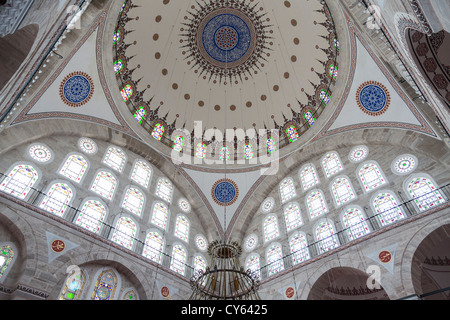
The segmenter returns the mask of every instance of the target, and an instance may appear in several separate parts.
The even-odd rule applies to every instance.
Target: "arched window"
[[[118,280],[116,274],[112,270],[108,270],[101,273],[97,279],[92,297],[92,300],[110,300],[114,299],[114,295],[117,288]]]
[[[159,232],[155,231],[151,231],[149,232],[148,232],[145,240],[145,244],[143,252],[143,256],[155,262],[160,264],[162,261],[163,252],[164,246],[164,241],[163,237]]]
[[[317,172],[314,166],[315,165],[310,164],[309,165],[305,165],[300,171],[299,175],[303,190],[306,191],[310,189],[319,183],[319,180]]]
[[[131,180],[137,183],[147,189],[149,185],[152,173],[152,168],[145,162],[141,160],[137,160],[134,165],[133,170],[131,174]]]
[[[253,148],[251,144],[247,143],[243,146],[244,154],[244,158],[245,160],[249,160],[253,159],[254,155]]]
[[[189,230],[189,222],[187,218],[183,215],[179,215],[176,219],[175,231],[174,235],[180,239],[186,242],[188,242]]]
[[[84,272],[77,268],[75,268],[67,278],[59,298],[59,300],[80,300],[81,295],[86,282],[86,278]]]
[[[86,172],[88,167],[88,163],[84,157],[80,155],[75,154],[73,155],[69,155],[59,172],[60,174],[69,179],[78,183],[80,183],[83,177]]]
[[[417,176],[408,180],[407,187],[406,187],[409,198],[414,200],[420,211],[425,211],[429,209],[439,205],[445,202],[445,200],[442,194],[436,187],[435,183],[429,178],[421,176]]]
[[[154,126],[152,133],[153,138],[159,141],[161,140],[163,136],[165,131],[165,127],[162,124],[158,123]]]
[[[297,128],[293,125],[292,125],[287,128],[286,129],[286,135],[290,143],[292,143],[298,140],[299,136]]]
[[[369,162],[362,165],[358,173],[360,179],[364,190],[368,192],[377,188],[383,185],[387,182],[383,174],[378,165],[373,162]]]
[[[133,89],[131,85],[125,85],[123,89],[121,91],[122,97],[125,103],[126,102],[133,96]]]
[[[15,253],[12,246],[7,244],[0,246],[0,280],[6,276],[6,275],[9,271],[9,269],[13,262],[14,256],[15,258]]]
[[[135,290],[131,289],[132,290],[126,290],[122,297],[122,300],[138,300],[138,296]]]
[[[176,244],[173,248],[172,253],[172,257],[170,267],[170,269],[182,275],[184,275],[185,271],[185,264],[187,256],[187,253],[183,246]]]
[[[268,275],[271,276],[283,270],[284,270],[284,265],[282,255],[282,250],[281,246],[278,243],[274,243],[276,244],[273,244],[267,249],[266,256],[268,268]]]
[[[293,263],[295,265],[310,259],[310,255],[307,245],[308,247],[306,236],[302,233],[298,232],[291,236],[291,237],[289,242],[291,255],[292,255]]]
[[[315,234],[319,251],[319,253],[324,253],[339,246],[337,236],[335,233],[333,225],[325,219],[318,223],[315,230]]]
[[[309,127],[313,126],[317,120],[312,111],[311,110],[307,110],[304,114],[304,118]]]
[[[263,227],[265,240],[266,242],[271,240],[279,236],[279,232],[278,223],[276,216],[272,215],[270,215],[264,220]]]
[[[246,259],[245,266],[246,270],[250,270],[255,277],[260,280],[261,279],[260,266],[260,258],[258,254],[252,254]]]
[[[30,165],[26,164],[19,164],[14,167],[5,178],[0,185],[0,190],[10,194],[20,199],[25,199],[29,193],[32,187],[34,186],[38,179],[38,174],[35,168]]]
[[[141,106],[137,108],[134,114],[134,117],[139,124],[143,124],[142,123],[145,119],[147,115],[147,110],[142,106]]]
[[[369,227],[362,210],[356,207],[349,207],[351,208],[346,208],[344,212],[342,217],[343,225],[345,229],[350,240],[354,240],[367,234],[370,232]]]
[[[286,178],[280,183],[279,188],[281,200],[282,204],[297,196],[296,191],[293,179],[291,178]]]
[[[99,171],[91,187],[91,191],[92,191],[108,200],[111,200],[117,187],[117,182],[116,178],[109,172],[107,171]]]
[[[122,203],[122,207],[132,213],[138,216],[141,216],[144,207],[145,199],[144,195],[141,191],[136,188],[132,187],[130,187],[126,192]]]
[[[306,200],[306,206],[308,209],[310,217],[310,219],[312,219],[322,215],[328,213],[328,209],[326,203],[323,193],[319,190],[314,190],[309,193]]]
[[[116,243],[126,248],[132,250],[134,242],[137,231],[137,227],[135,222],[131,218],[127,217],[122,217],[117,220],[111,240]]]
[[[405,216],[394,194],[390,192],[381,192],[373,198],[372,203],[375,213],[382,225],[385,226],[389,224],[404,218]]]
[[[331,188],[332,193],[334,197],[336,204],[338,207],[343,205],[355,199],[356,195],[350,182],[348,178],[344,177],[337,177],[333,182]]]
[[[154,204],[153,211],[151,221],[153,224],[165,230],[166,228],[169,213],[168,212],[168,207],[163,203],[159,202]]]
[[[322,89],[319,96],[320,100],[326,105],[330,102],[330,99],[331,97],[329,93]]]
[[[200,270],[205,271],[207,266],[207,265],[206,261],[204,257],[200,255],[196,255],[194,258],[193,269],[194,267],[194,272]]]
[[[63,216],[68,206],[71,202],[73,198],[73,192],[69,185],[61,182],[57,182],[52,185],[48,190],[44,198],[38,207],[47,211],[60,217]]]
[[[111,146],[113,147],[109,147],[107,151],[103,160],[103,164],[104,163],[113,169],[119,172],[122,172],[124,168],[127,161],[127,158],[125,154],[120,148]]]
[[[285,220],[286,224],[286,228],[288,232],[293,230],[303,225],[300,209],[298,204],[294,203],[290,203],[285,207],[284,212]]]
[[[331,152],[327,154],[326,154],[324,158],[322,160],[322,166],[325,174],[328,178],[343,170],[344,169],[341,161],[338,154],[335,152]]]
[[[276,142],[275,139],[271,138],[268,138],[266,141],[267,153],[270,154],[276,150],[277,148]]]
[[[198,143],[196,149],[196,157],[199,159],[205,159],[206,157],[206,145],[203,143]]]
[[[106,217],[107,211],[106,206],[101,203],[100,201],[91,199],[92,200],[86,200],[83,204],[80,212],[75,222],[78,225],[94,233],[98,234],[101,228]]]
[[[156,195],[162,199],[170,203],[172,199],[173,187],[172,183],[167,179],[165,178],[159,178],[158,181],[156,191]]]
[[[173,149],[176,151],[181,152],[183,150],[184,142],[184,137],[180,135],[180,136],[175,137],[175,138],[173,142]]]

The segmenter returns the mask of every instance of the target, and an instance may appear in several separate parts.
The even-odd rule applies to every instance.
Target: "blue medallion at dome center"
[[[77,104],[82,102],[88,98],[91,92],[91,85],[88,79],[80,75],[76,75],[68,79],[65,83],[63,87],[63,95],[70,103]]]
[[[218,183],[215,187],[213,191],[214,196],[218,202],[219,202],[226,205],[234,201],[237,194],[236,188],[235,187],[232,183],[227,181],[223,181],[223,182]]]
[[[386,92],[380,87],[376,85],[367,85],[361,90],[360,95],[360,100],[359,98],[361,104],[367,111],[375,113],[379,112],[385,108],[387,104],[388,100]]]
[[[230,63],[235,62],[242,58],[248,51],[251,45],[251,32],[249,27],[245,21],[239,17],[233,14],[220,14],[213,17],[204,27],[202,35],[202,44],[207,54],[213,59],[222,63]]]

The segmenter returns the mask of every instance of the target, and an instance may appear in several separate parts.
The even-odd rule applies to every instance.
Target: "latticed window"
[[[0,191],[8,193],[20,199],[24,199],[28,195],[32,188],[38,180],[38,174],[36,170],[30,165],[24,164],[19,164],[12,169],[7,176],[0,185]]]
[[[310,189],[319,183],[317,172],[315,168],[312,164],[308,165],[307,165],[300,170],[300,179],[302,186],[303,190],[306,191]]]
[[[166,228],[168,217],[168,209],[166,205],[163,203],[159,202],[155,204],[153,208],[153,212],[151,222],[155,225],[165,230]]]
[[[310,216],[311,220],[312,219],[327,213],[328,209],[326,203],[323,193],[319,190],[315,190],[308,194],[306,201],[306,205],[308,209]]]
[[[283,270],[284,270],[284,265],[282,257],[282,249],[280,245],[278,244],[274,244],[269,247],[267,251],[266,256],[268,267],[268,275],[271,276]]]
[[[82,179],[88,168],[88,164],[86,160],[83,156],[79,155],[70,155],[66,160],[61,169],[59,173],[65,177],[77,183],[80,183]]]
[[[277,217],[272,215],[267,217],[264,221],[264,225],[263,225],[265,241],[269,241],[279,236],[279,231]]]
[[[187,242],[188,241],[189,231],[189,223],[188,219],[184,216],[178,216],[176,220],[175,231],[175,236],[182,240]]]
[[[58,300],[79,300],[86,282],[86,278],[83,272],[79,269],[75,269],[67,278],[60,296]]]
[[[125,166],[127,159],[126,155],[125,154],[120,148],[114,147],[109,147],[103,160],[104,163],[115,170],[119,172],[122,172]]]
[[[155,231],[152,231],[147,234],[145,241],[145,244],[143,252],[143,255],[147,258],[157,263],[161,263],[162,261],[163,250],[164,240],[162,236],[159,232]]]
[[[54,183],[49,189],[46,194],[44,198],[41,202],[39,206],[40,208],[45,210],[60,217],[62,217],[64,214],[73,197],[73,192],[71,188],[67,184],[63,183]]]
[[[136,188],[132,187],[130,187],[126,192],[122,205],[122,207],[129,211],[130,212],[138,216],[141,216],[143,209],[145,200],[144,196],[142,192]]]
[[[156,195],[162,199],[170,203],[172,199],[173,187],[172,183],[169,180],[165,178],[159,178],[158,181],[156,191]]]
[[[101,196],[108,200],[111,200],[113,196],[117,186],[117,181],[115,177],[109,172],[105,171],[99,171],[92,185],[91,190]]]
[[[113,300],[114,296],[117,286],[118,280],[116,274],[111,270],[109,271],[105,271],[100,274],[97,280],[92,297],[92,300]]]
[[[341,206],[351,201],[356,198],[356,195],[350,183],[349,179],[348,179],[344,177],[340,177],[336,179],[335,179],[331,187],[332,193],[336,202],[337,206]]]
[[[185,265],[187,254],[185,249],[180,245],[174,245],[172,252],[172,257],[170,267],[170,269],[182,275],[184,275],[185,271]]]
[[[297,228],[303,225],[300,209],[297,203],[290,203],[284,210],[284,214],[285,218],[286,226],[288,232]]]
[[[296,195],[296,191],[293,179],[291,178],[286,178],[281,182],[279,187],[280,195],[282,203],[286,202],[295,197]]]
[[[298,232],[292,236],[289,243],[290,247],[290,251],[292,256],[293,264],[295,265],[310,259],[310,254],[307,246],[308,246],[306,237],[302,233]]]
[[[386,184],[386,180],[383,175],[383,174],[379,168],[375,163],[367,163],[362,166],[359,172],[359,176],[365,191],[370,191],[375,189],[385,184]]]
[[[315,232],[318,248],[320,253],[324,253],[337,247],[338,247],[338,240],[334,230],[333,225],[329,222],[323,219],[317,226]]]
[[[150,166],[143,161],[142,160],[138,160],[135,164],[131,175],[131,180],[132,180],[145,188],[148,188],[150,181],[152,173],[152,170]]]
[[[404,218],[405,216],[396,198],[392,193],[388,192],[382,192],[375,197],[372,203],[373,207],[378,218],[383,226],[385,226],[389,224]]]
[[[331,152],[326,155],[322,160],[322,166],[326,176],[330,177],[343,170],[343,166],[339,157],[337,153],[333,152]]]
[[[424,177],[418,177],[411,180],[407,186],[407,190],[410,198],[415,200],[416,205],[418,206],[419,210],[424,211],[439,205],[445,202],[443,196],[440,191],[436,188],[435,184],[429,179]]]
[[[368,225],[363,213],[360,209],[356,208],[349,208],[345,210],[342,218],[344,225],[344,227],[350,240],[354,240],[367,234],[370,232]]]
[[[78,225],[94,233],[98,234],[100,231],[102,225],[107,213],[106,207],[99,201],[95,200],[86,200],[83,204],[80,212],[75,222]]]
[[[131,218],[127,217],[122,217],[117,221],[111,240],[114,242],[126,248],[131,250],[133,246],[137,230],[136,224]]]

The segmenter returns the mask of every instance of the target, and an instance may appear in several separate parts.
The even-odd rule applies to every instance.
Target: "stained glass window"
[[[368,192],[377,188],[383,185],[387,182],[383,174],[379,168],[375,163],[370,162],[363,165],[359,172],[359,176],[363,186],[364,190]]]
[[[339,51],[340,47],[340,44],[338,39],[336,37],[334,40],[334,44],[335,48]]]
[[[436,188],[435,184],[429,179],[425,177],[416,177],[409,182],[407,186],[407,191],[410,198],[414,200],[420,211],[425,211],[429,209],[439,205],[445,202],[444,198],[440,191]]]
[[[107,213],[107,209],[100,201],[94,200],[86,200],[83,204],[80,212],[75,222],[78,225],[94,233],[98,234],[100,231],[102,225]]]
[[[223,146],[220,151],[219,158],[219,160],[223,161],[232,159],[231,158],[231,155],[230,150],[228,146]]]
[[[326,203],[323,193],[319,190],[315,190],[308,194],[306,201],[306,205],[308,209],[310,216],[311,220],[312,219],[327,213],[328,209]]]
[[[156,191],[156,195],[162,199],[170,203],[172,199],[173,187],[172,183],[167,179],[165,178],[159,178],[158,181]]]
[[[137,160],[134,165],[133,170],[131,174],[131,180],[132,180],[145,188],[148,188],[150,181],[152,173],[152,168],[145,162],[141,160]]]
[[[0,279],[4,276],[13,259],[15,254],[14,251],[10,245],[3,245],[0,249]]]
[[[173,142],[173,149],[178,152],[181,152],[183,150],[184,142],[184,137],[180,136],[176,136]]]
[[[132,187],[130,187],[126,192],[125,196],[122,203],[122,207],[129,211],[130,212],[138,216],[141,216],[143,210],[145,199],[144,195],[141,191],[136,188]]]
[[[160,141],[162,138],[164,134],[165,130],[165,128],[162,124],[158,123],[154,126],[154,128],[152,132],[152,137],[157,140]]]
[[[304,118],[309,127],[313,126],[317,120],[312,111],[311,110],[307,110],[304,114]]]
[[[79,155],[70,155],[66,160],[61,169],[59,173],[69,179],[78,183],[80,183],[82,179],[88,168],[88,164],[86,160],[83,156]]]
[[[359,208],[354,207],[350,208],[347,208],[344,213],[342,218],[344,227],[350,240],[354,240],[367,234],[370,232],[368,224],[362,211]]]
[[[308,248],[307,240],[304,234],[299,232],[297,232],[291,237],[289,242],[291,255],[292,255],[293,263],[295,265],[310,259],[310,254]]]
[[[117,286],[118,279],[114,272],[110,270],[111,271],[105,271],[100,274],[97,280],[94,291],[92,296],[92,300],[113,300],[114,296]]]
[[[115,170],[119,172],[122,172],[124,168],[127,161],[127,158],[125,154],[120,148],[114,147],[109,147],[107,151],[103,160],[103,164],[104,163],[109,166]]]
[[[290,143],[292,143],[298,140],[299,136],[297,129],[295,126],[291,125],[286,130],[286,134]]]
[[[284,213],[286,225],[286,228],[288,232],[293,230],[303,225],[301,214],[299,206],[295,203],[291,203],[284,209]]]
[[[351,184],[348,178],[344,177],[340,177],[336,179],[335,179],[331,187],[332,193],[336,202],[336,206],[341,206],[347,203],[356,198],[356,193],[355,193]]]
[[[270,154],[276,150],[277,148],[275,140],[272,138],[268,138],[266,141],[267,153]]]
[[[281,202],[284,203],[297,196],[296,191],[293,179],[291,178],[286,178],[280,183],[279,190],[280,192]]]
[[[96,153],[98,149],[97,145],[92,139],[86,138],[81,138],[78,143],[79,148],[85,153],[88,154],[94,154]]]
[[[114,242],[126,248],[131,250],[133,246],[135,238],[137,231],[137,227],[135,222],[131,218],[127,217],[122,217],[117,221],[111,240]]]
[[[207,264],[205,258],[199,255],[198,255],[194,257],[194,264],[193,266],[195,271],[200,270],[206,271]]]
[[[263,227],[265,240],[266,242],[274,239],[279,236],[279,232],[278,223],[276,216],[272,215],[270,216],[269,216],[264,220]]]
[[[245,250],[250,251],[254,250],[256,247],[258,243],[258,239],[257,235],[253,234],[247,236],[244,241],[244,246]]]
[[[185,249],[180,245],[174,245],[172,252],[172,257],[170,267],[170,269],[182,275],[184,275],[185,271],[185,265],[187,254]]]
[[[416,157],[411,155],[404,155],[397,157],[393,162],[391,168],[392,166],[392,171],[396,174],[401,175],[405,175],[415,170],[418,164],[418,161]]]
[[[270,213],[273,208],[275,204],[275,200],[271,197],[264,200],[261,206],[261,211],[265,213]]]
[[[120,40],[120,31],[118,30],[114,33],[113,38],[113,44],[117,44]]]
[[[326,176],[329,177],[343,170],[344,169],[340,159],[337,153],[333,152],[331,152],[326,155],[322,160],[322,166]]]
[[[314,166],[315,165],[310,164],[305,166],[300,170],[300,179],[302,186],[303,190],[306,191],[310,189],[319,183],[319,180],[317,172]]]
[[[126,102],[132,97],[133,93],[133,89],[131,85],[125,85],[121,92],[124,102]]]
[[[142,123],[145,119],[147,115],[147,111],[144,106],[139,106],[141,107],[138,107],[134,114],[134,117],[139,124],[143,124]]]
[[[163,252],[164,246],[164,240],[162,236],[159,232],[155,231],[150,231],[149,233],[148,231],[145,241],[145,245],[143,251],[143,255],[147,258],[157,263],[161,263],[162,261]]]
[[[80,297],[86,282],[86,278],[83,272],[79,269],[75,269],[67,278],[63,289],[59,298],[59,300],[80,300]]]
[[[354,163],[358,163],[364,160],[368,155],[369,151],[368,147],[364,146],[357,146],[350,151],[349,156],[349,160]]]
[[[151,222],[155,225],[163,229],[167,229],[166,228],[168,217],[168,209],[166,205],[163,203],[159,202],[155,204],[153,208],[153,212]]]
[[[68,206],[72,200],[73,196],[73,192],[71,188],[67,184],[63,183],[55,183],[50,187],[41,203],[40,203],[39,207],[47,211],[60,217],[62,217]]]
[[[198,145],[197,143],[196,153],[196,157],[200,159],[205,159],[206,157],[206,145],[203,143],[199,143]]]
[[[92,185],[91,190],[92,191],[103,197],[108,200],[111,200],[114,194],[115,190],[117,186],[117,181],[115,177],[110,173],[106,171],[99,171]]]
[[[250,270],[256,277],[256,279],[261,279],[260,266],[260,259],[258,255],[257,254],[253,254],[247,258],[246,261],[245,266],[246,270]]]
[[[244,158],[245,160],[249,160],[253,159],[254,155],[253,149],[252,145],[247,143],[248,144],[245,144],[243,148],[244,150]]]
[[[136,292],[134,290],[130,290],[130,291],[125,292],[123,296],[122,300],[137,300],[138,298]]]
[[[35,144],[35,145],[30,146],[28,151],[29,151],[30,158],[31,157],[38,162],[43,163],[49,162],[52,158],[52,153],[48,147],[39,144]]]
[[[326,106],[330,101],[330,94],[324,90],[321,90],[319,97],[321,102],[323,102]]]
[[[114,71],[117,75],[118,74],[122,71],[123,67],[123,61],[120,59],[118,59],[118,60],[114,62]]]
[[[374,197],[373,202],[372,202],[375,213],[378,218],[383,226],[390,224],[404,218],[405,216],[396,198],[392,193],[388,192],[383,192]]]
[[[183,212],[188,213],[190,212],[191,208],[191,206],[189,202],[185,199],[180,199],[178,202],[179,207]]]
[[[180,239],[186,242],[188,242],[189,230],[189,223],[188,219],[184,216],[181,215],[176,218],[175,231],[174,235]]]
[[[206,251],[208,246],[208,242],[206,238],[205,237],[201,235],[197,235],[195,238],[195,243],[198,249],[202,251]]]
[[[335,233],[334,228],[332,224],[326,220],[322,220],[317,226],[315,232],[318,247],[320,253],[324,253],[339,246],[337,236]]]
[[[38,174],[36,170],[30,165],[25,164],[21,164],[14,167],[5,178],[0,185],[0,190],[6,193],[8,193],[20,199],[24,199],[29,193],[32,187],[34,186],[38,179]]]
[[[338,70],[337,66],[336,66],[333,64],[332,63],[329,69],[329,74],[332,79],[336,79],[338,74]]]
[[[267,251],[266,256],[268,267],[268,275],[271,276],[283,270],[284,270],[284,265],[282,257],[282,249],[280,245],[278,244],[274,244],[269,247]]]

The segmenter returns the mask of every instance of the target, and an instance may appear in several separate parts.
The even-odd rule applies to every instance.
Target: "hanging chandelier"
[[[223,242],[217,240],[210,243],[208,247],[208,253],[211,259],[210,267],[208,267],[204,270],[196,270],[191,280],[191,286],[193,291],[189,300],[260,300],[258,289],[260,285],[260,281],[257,273],[250,270],[245,271],[238,261],[242,251],[241,245],[237,241]]]

